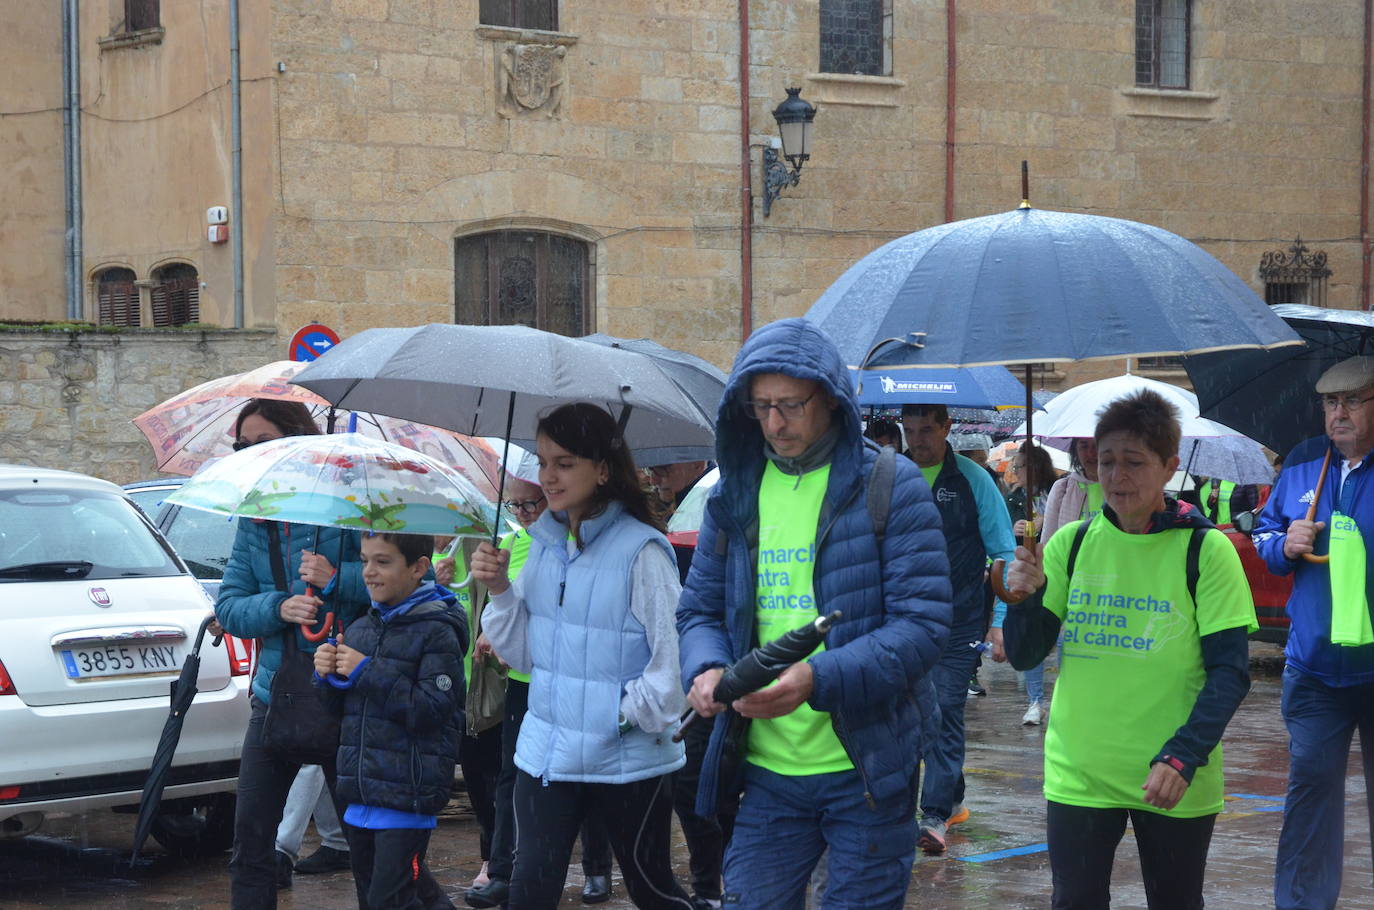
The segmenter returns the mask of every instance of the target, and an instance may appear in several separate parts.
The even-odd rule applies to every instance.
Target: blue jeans
[[[752,764],[746,764],[744,791],[724,864],[724,907],[757,910],[801,910],[812,871],[824,851],[829,850],[823,910],[900,910],[904,903],[915,853],[916,830],[914,818],[915,784],[899,797],[871,806],[865,801],[862,779],[857,770],[804,776],[783,776]]]
[[[964,786],[962,769],[965,753],[965,707],[968,685],[979,653],[971,645],[984,639],[983,617],[977,616],[951,629],[944,653],[930,673],[935,691],[940,715],[935,735],[926,741],[924,749],[925,775],[921,792],[920,804],[923,815],[931,819],[948,820],[955,805],[964,802]]]
[[[1275,903],[1277,910],[1329,910],[1336,906],[1342,879],[1346,768],[1354,729],[1360,729],[1368,813],[1374,827],[1374,730],[1374,684],[1335,688],[1287,666],[1283,672],[1282,713],[1289,732],[1290,771],[1276,864]]]
[[[1027,697],[1029,702],[1043,701],[1044,693],[1044,661],[1034,667],[1023,672],[1023,676]]]

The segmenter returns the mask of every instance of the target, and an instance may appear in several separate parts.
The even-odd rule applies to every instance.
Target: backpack
[[[1212,528],[1193,528],[1191,534],[1186,557],[1186,575],[1188,592],[1196,606],[1197,585],[1200,577],[1200,553],[1205,535]],[[1066,569],[1066,582],[1072,578],[1078,553],[1094,516],[1081,522],[1075,532],[1068,557]]]

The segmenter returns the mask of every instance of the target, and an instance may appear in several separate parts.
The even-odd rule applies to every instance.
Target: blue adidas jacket
[[[843,433],[832,455],[829,483],[820,513],[814,581],[818,612],[842,611],[843,617],[827,635],[826,650],[809,659],[815,677],[810,707],[831,714],[835,731],[858,770],[871,800],[886,800],[906,795],[914,782],[923,728],[935,709],[934,693],[925,675],[941,656],[951,620],[949,569],[939,515],[916,465],[897,458],[890,513],[880,553],[866,501],[866,483],[879,450],[865,445],[851,379],[833,343],[811,323],[789,318],[756,330],[738,354],[717,415],[717,450],[721,476],[708,501],[697,548],[677,612],[684,688],[706,669],[731,665],[754,646],[756,623],[756,545],[759,485],[766,463],[761,427],[741,407],[752,374],[779,373],[819,382],[840,404],[834,415]],[[697,812],[712,816],[721,786],[738,786],[738,777],[722,780],[722,761],[732,767],[747,742],[746,722],[731,710],[717,715],[699,781]]]
[[[1325,435],[1303,441],[1291,451],[1252,536],[1258,552],[1275,575],[1294,574],[1294,587],[1286,608],[1292,624],[1285,654],[1290,666],[1331,686],[1344,687],[1374,682],[1374,645],[1351,648],[1330,643],[1331,591],[1327,566],[1284,557],[1283,547],[1288,527],[1293,520],[1305,518],[1330,441]],[[1336,504],[1360,526],[1368,555],[1366,563],[1366,594],[1374,603],[1374,458],[1367,458],[1351,472],[1342,489],[1339,452],[1333,449],[1331,462],[1314,519],[1328,522]],[[1327,552],[1329,534],[1324,530],[1318,537],[1315,550],[1319,553]]]

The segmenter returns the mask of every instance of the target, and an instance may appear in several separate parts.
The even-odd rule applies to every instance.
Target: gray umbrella
[[[340,407],[413,420],[475,436],[499,436],[529,445],[539,418],[561,404],[582,401],[600,405],[617,418],[631,450],[666,448],[714,448],[714,422],[649,356],[521,326],[487,326],[432,324],[418,327],[369,329],[345,340],[291,380]],[[503,495],[505,474],[501,474],[498,497]]]
[[[727,375],[711,363],[697,356],[666,347],[647,339],[624,339],[598,333],[584,336],[580,339],[594,344],[633,352],[650,358],[697,406],[708,421],[714,423],[727,380]],[[636,463],[643,467],[686,461],[712,460],[716,457],[714,447],[679,447],[655,446],[650,448],[634,447]]]
[[[512,427],[514,440],[531,438],[538,418],[552,408],[575,400],[600,404],[619,419],[630,408],[623,431],[631,448],[654,446],[714,446],[712,420],[662,370],[652,358],[522,326],[485,326],[433,324],[419,327],[369,329],[345,340],[291,380],[340,407],[421,421],[473,436],[504,436]]]

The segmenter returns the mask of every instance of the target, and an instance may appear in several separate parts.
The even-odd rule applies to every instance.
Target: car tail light
[[[20,794],[20,786],[6,786],[0,788],[0,801],[12,800],[17,798]]]
[[[247,676],[252,672],[253,642],[249,640],[239,639],[226,634],[224,641],[228,657],[231,677]]]
[[[12,680],[5,668],[2,662],[0,662],[0,696],[18,694],[15,688]]]

